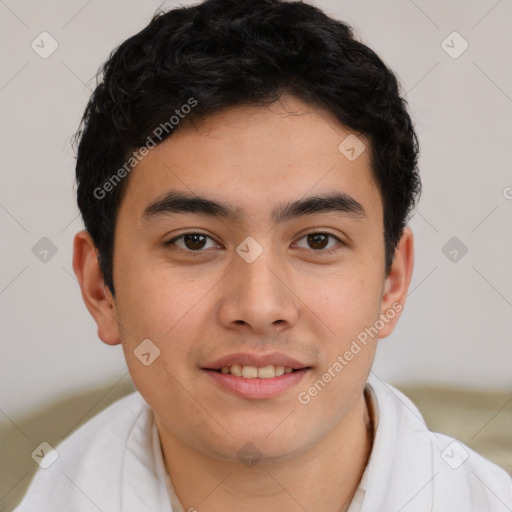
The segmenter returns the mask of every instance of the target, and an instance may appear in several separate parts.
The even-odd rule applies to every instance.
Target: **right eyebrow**
[[[222,203],[209,199],[197,196],[193,196],[180,192],[173,191],[166,194],[149,205],[144,211],[142,217],[146,220],[159,216],[171,213],[191,213],[203,215],[219,217],[234,220],[240,217],[240,210],[234,206],[227,203]]]

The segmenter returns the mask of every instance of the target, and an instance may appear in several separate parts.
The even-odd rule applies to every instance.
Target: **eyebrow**
[[[171,191],[162,197],[157,199],[145,208],[142,216],[144,220],[149,221],[154,218],[171,214],[180,214],[189,213],[226,219],[235,221],[240,219],[243,215],[242,209],[228,203],[223,203],[203,197],[197,196],[175,191]],[[348,194],[337,192],[308,197],[279,206],[272,211],[271,218],[276,223],[281,223],[296,217],[333,212],[341,213],[356,218],[363,218],[368,217],[362,205]]]
[[[335,193],[313,196],[286,204],[275,209],[272,213],[272,220],[276,223],[284,222],[293,218],[306,215],[311,215],[323,213],[342,213],[355,218],[366,218],[366,213],[362,205],[347,193]]]
[[[142,217],[146,220],[163,215],[189,213],[217,217],[234,220],[240,217],[241,213],[239,209],[227,203],[222,203],[202,197],[186,194],[182,192],[171,191],[162,197],[157,199],[144,210]]]

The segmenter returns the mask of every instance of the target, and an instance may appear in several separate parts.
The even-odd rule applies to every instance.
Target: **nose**
[[[235,259],[233,270],[228,274],[219,310],[218,310],[220,321],[226,328],[250,331],[253,334],[262,335],[275,334],[287,329],[296,323],[299,315],[299,301],[293,290],[293,286],[283,267],[276,258],[265,252],[250,264],[240,258]]]

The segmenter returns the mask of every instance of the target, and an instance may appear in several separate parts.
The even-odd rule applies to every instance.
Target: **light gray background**
[[[420,164],[425,192],[411,224],[416,236],[416,261],[410,294],[402,320],[392,337],[381,341],[374,372],[394,383],[422,382],[511,391],[512,264],[512,150],[512,95],[511,36],[512,6],[511,1],[348,1],[320,0],[313,2],[328,13],[348,22],[400,77],[420,139],[422,152]],[[109,347],[98,341],[95,324],[84,307],[71,266],[73,235],[82,227],[75,201],[74,160],[70,142],[94,85],[94,74],[113,48],[146,25],[159,5],[158,1],[54,1],[0,0],[0,73],[1,165],[0,216],[2,244],[0,272],[1,340],[0,383],[0,425],[4,434],[1,446],[4,457],[0,487],[0,509],[10,510],[26,487],[36,466],[29,454],[43,440],[55,445],[64,435],[131,387],[120,347]],[[45,60],[30,47],[44,30],[58,42],[58,49]],[[441,45],[456,30],[470,46],[459,58],[452,58]],[[33,246],[44,236],[57,246],[57,253],[44,264],[32,253]],[[441,250],[455,236],[468,248],[468,253],[453,263]],[[444,43],[460,50],[461,40],[450,38]],[[166,1],[164,9],[177,4]]]

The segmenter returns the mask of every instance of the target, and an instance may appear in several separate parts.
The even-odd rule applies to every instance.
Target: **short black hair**
[[[75,139],[78,145],[76,167],[77,199],[84,223],[94,242],[105,283],[114,294],[113,253],[116,219],[129,172],[141,157],[140,152],[164,140],[187,122],[204,118],[231,106],[271,104],[285,94],[292,94],[309,103],[327,109],[345,126],[362,135],[370,142],[372,170],[383,200],[384,212],[385,268],[388,275],[398,241],[420,194],[421,186],[417,164],[419,150],[417,137],[396,76],[371,49],[356,39],[350,26],[331,18],[319,9],[304,2],[273,0],[208,0],[199,4],[156,13],[147,27],[121,44],[98,71],[98,83],[88,103]]]

